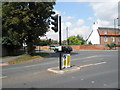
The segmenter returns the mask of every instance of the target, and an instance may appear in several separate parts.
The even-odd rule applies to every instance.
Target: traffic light
[[[54,20],[54,21],[50,23],[55,26],[51,28],[53,29],[51,30],[55,30],[53,31],[58,32],[58,15],[56,15],[50,18]]]

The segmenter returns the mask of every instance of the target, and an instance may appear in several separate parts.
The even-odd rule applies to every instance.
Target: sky
[[[67,26],[68,28],[68,36],[73,36],[79,35],[83,37],[85,40],[88,37],[92,30],[93,23],[95,22],[101,27],[114,27],[114,18],[117,25],[118,11],[118,4],[117,0],[113,0],[117,2],[113,2],[109,2],[104,0],[104,2],[90,2],[82,0],[82,1],[78,2],[80,1],[75,2],[71,1],[63,2],[58,1],[54,7],[54,11],[61,16],[61,21],[62,21],[61,25],[62,31],[62,40],[66,40],[67,39],[66,30]],[[45,38],[56,40],[58,41],[58,36],[59,34],[54,32],[54,31],[50,29],[50,31],[46,33],[46,37],[42,37]]]

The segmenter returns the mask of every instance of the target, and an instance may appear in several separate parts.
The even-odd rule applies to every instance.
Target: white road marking
[[[91,66],[103,64],[108,62],[99,62],[101,63],[96,63],[84,65],[80,66],[80,68]]]
[[[95,81],[91,81],[91,83],[95,83]]]
[[[85,58],[90,58],[99,57],[95,55],[96,56],[91,56]]]
[[[107,86],[107,84],[104,84],[104,86]]]
[[[74,79],[76,77],[71,77]]]
[[[103,56],[100,55],[98,56],[92,56],[84,58],[82,59],[81,57],[81,60],[86,59],[88,59],[98,57],[108,56],[108,57],[112,55],[101,55]],[[90,60],[85,60],[81,62],[84,62],[95,61],[97,59],[92,60],[94,59]],[[100,58],[99,60],[104,60],[104,58]]]
[[[80,79],[83,80],[85,79]]]
[[[6,78],[8,76],[3,76],[1,77],[0,78],[1,79]]]

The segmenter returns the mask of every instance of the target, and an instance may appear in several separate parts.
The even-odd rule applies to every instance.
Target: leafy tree
[[[54,40],[51,40],[51,44],[58,44],[58,41]]]
[[[71,36],[67,39],[69,39],[69,43],[75,45],[83,45],[85,41],[82,37],[78,36]]]
[[[45,46],[50,45],[50,44],[49,40],[40,40],[38,44],[36,45]]]
[[[34,54],[34,46],[39,40],[39,36],[43,36],[48,30],[50,22],[50,18],[53,13],[54,15],[53,6],[54,4],[55,6],[55,2],[4,2],[2,6],[2,33],[3,37],[2,42],[3,45],[12,46],[22,46],[23,43],[26,43],[27,45],[27,46],[26,50],[27,54],[32,55]]]
[[[84,40],[82,36],[78,35],[75,37],[79,38],[77,39],[82,41],[81,44],[81,45],[85,44],[86,41]]]

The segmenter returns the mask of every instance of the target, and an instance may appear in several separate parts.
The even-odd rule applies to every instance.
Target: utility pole
[[[115,20],[114,18],[114,24],[115,36],[116,34],[115,39],[115,43],[117,46],[117,33],[116,24],[116,20],[120,18],[116,18]],[[115,48],[116,50],[116,47]]]
[[[67,41],[67,45],[69,45],[68,38],[68,27],[66,27],[66,31]]]

